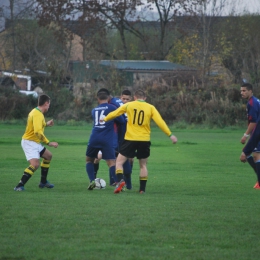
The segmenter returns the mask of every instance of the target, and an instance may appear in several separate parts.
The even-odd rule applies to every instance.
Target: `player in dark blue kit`
[[[127,116],[125,115],[123,115],[124,120],[124,124],[117,124],[117,130],[118,146],[116,150],[117,154],[119,152],[119,148],[122,143],[123,142],[126,130],[127,120]],[[132,168],[129,160],[128,160],[124,163],[123,167],[124,171],[124,177],[126,185],[126,189],[132,189],[132,185],[131,178]],[[113,105],[117,108],[125,104],[124,103],[120,98],[115,97],[111,97],[109,103]],[[124,92],[124,91],[120,94],[122,95]],[[130,95],[131,97],[131,93],[130,91]],[[129,92],[128,90],[127,94]]]
[[[115,159],[114,136],[114,121],[109,122],[105,123],[104,122],[100,123],[100,119],[104,117],[108,114],[116,109],[116,107],[110,104],[108,104],[109,96],[107,92],[100,89],[97,94],[97,97],[99,105],[92,110],[93,126],[92,132],[90,136],[86,153],[86,169],[90,182],[87,190],[93,190],[95,187],[95,178],[94,167],[93,163],[99,151],[101,151],[103,159],[106,160],[109,167],[109,173],[116,181],[115,166]],[[114,120],[119,124],[123,124],[125,119],[121,116]]]
[[[241,97],[248,100],[247,105],[247,110],[248,126],[246,131],[241,139],[241,144],[245,144],[248,137],[251,136],[247,144],[244,148],[241,157],[244,153],[245,158],[241,159],[241,161],[245,162],[247,161],[254,170],[257,176],[257,182],[253,188],[260,189],[260,144],[259,139],[257,142],[256,136],[258,135],[258,131],[257,125],[260,120],[260,100],[253,96],[253,88],[251,84],[246,83],[241,86]],[[253,157],[252,153],[253,151]]]
[[[114,126],[114,146],[116,154],[118,153],[120,144],[123,142],[126,129],[127,119],[126,115],[121,115],[124,119],[124,123],[122,124],[115,121]],[[125,103],[120,98],[114,97],[111,96],[109,91],[107,89],[103,88],[98,91],[103,91],[109,94],[110,98],[109,100],[109,104],[111,104],[117,108],[130,101],[131,99],[131,91],[127,90],[122,91],[121,96],[123,95]],[[126,189],[132,189],[131,175],[132,171],[132,167],[130,161],[126,161],[124,165],[123,164],[124,170],[124,176],[126,184]],[[95,175],[97,175],[97,172],[99,168],[99,162],[102,158],[102,153],[99,153],[98,157],[95,159],[94,163],[94,167]],[[116,182],[112,176],[110,176],[110,185],[115,186]]]

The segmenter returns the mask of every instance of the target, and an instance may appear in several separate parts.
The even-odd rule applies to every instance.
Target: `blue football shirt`
[[[247,105],[247,110],[248,124],[251,123],[256,123],[260,121],[260,100],[253,96],[248,100]]]
[[[123,142],[126,130],[127,121],[127,117],[126,114],[124,114],[122,115],[123,119],[123,125],[121,122],[120,124],[116,121],[115,121],[117,124],[117,135],[114,137],[118,139],[119,146],[122,142]],[[120,98],[113,97],[110,101],[110,104],[114,105],[117,108],[123,105],[125,105],[124,104]]]
[[[114,120],[112,120],[108,122],[100,122],[100,118],[104,117],[114,110],[116,110],[116,107],[112,105],[107,103],[104,103],[99,105],[92,110],[93,126],[88,145],[97,148],[99,148],[107,146],[114,147]],[[120,116],[116,119],[120,121]],[[123,123],[123,121],[120,122]]]

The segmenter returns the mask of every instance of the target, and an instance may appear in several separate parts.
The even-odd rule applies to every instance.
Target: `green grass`
[[[167,137],[157,128],[153,128],[151,154],[148,164],[149,178],[145,195],[141,195],[137,192],[139,185],[137,160],[135,161],[132,178],[134,190],[118,194],[113,194],[113,187],[102,190],[87,191],[88,180],[85,169],[85,152],[91,126],[56,126],[46,129],[46,134],[49,139],[58,141],[60,145],[57,149],[49,148],[54,153],[49,174],[49,180],[56,185],[52,190],[38,188],[40,173],[39,169],[27,184],[25,192],[14,192],[13,188],[19,180],[27,163],[20,145],[20,140],[24,130],[23,125],[0,125],[0,170],[1,174],[0,191],[0,260],[9,259],[65,259],[81,260],[86,259],[148,259],[206,259],[259,259],[260,208],[258,207],[260,192],[252,188],[255,184],[256,178],[251,168],[239,161],[242,146],[239,141],[243,133],[243,129],[208,130],[204,129],[178,130],[174,131],[179,140],[177,145],[172,145]],[[99,177],[108,181],[108,168],[103,160],[100,165]]]

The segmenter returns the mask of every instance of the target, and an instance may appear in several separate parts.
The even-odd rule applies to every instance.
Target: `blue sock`
[[[90,163],[86,163],[86,169],[90,182],[94,180],[95,180],[94,165],[93,163],[89,162]]]
[[[131,164],[130,163],[128,159],[123,165],[123,170],[124,174],[131,174],[132,172]]]
[[[253,158],[251,154],[250,156],[247,157],[247,161],[252,168],[254,169],[255,173],[257,172],[256,163],[255,163]]]
[[[259,185],[260,185],[260,160],[259,160],[255,163],[256,165],[256,169],[257,169],[256,173]]]
[[[128,159],[124,164],[123,167],[124,177],[126,184],[126,188],[128,189],[132,189],[131,177],[132,169],[131,165]]]
[[[116,182],[117,182],[117,179],[115,171],[115,166],[111,166],[109,169],[110,184],[111,185]]]
[[[132,189],[131,174],[124,174],[125,184],[126,182],[126,188],[128,189]]]

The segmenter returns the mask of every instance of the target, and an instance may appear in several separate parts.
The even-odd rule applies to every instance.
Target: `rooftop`
[[[191,68],[178,64],[169,62],[170,61],[163,61],[149,60],[145,61],[133,60],[103,60],[99,62],[100,65],[107,66],[111,66],[117,69],[122,70],[161,70],[165,71],[166,70],[170,71],[175,70],[193,70],[195,69]]]

